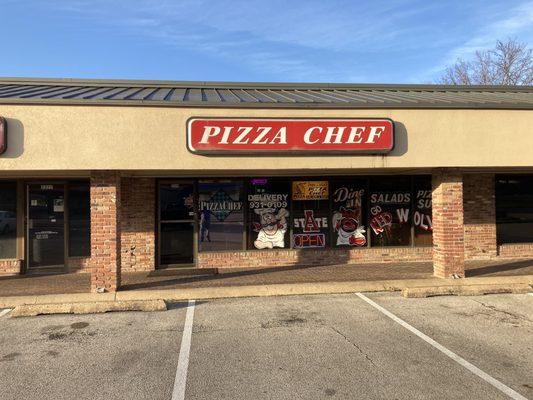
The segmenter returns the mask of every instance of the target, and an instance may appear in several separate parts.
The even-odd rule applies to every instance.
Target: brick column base
[[[464,174],[464,202],[465,256],[466,259],[489,259],[497,256],[496,208],[495,207],[495,174],[481,174]]]
[[[462,173],[458,171],[449,169],[434,171],[432,178],[432,205],[433,227],[433,251],[434,275],[445,278],[454,275],[464,277],[464,237],[463,194],[463,180]]]
[[[123,178],[121,180],[121,245],[122,249],[121,259],[122,271],[149,271],[155,269],[155,257],[156,205],[156,183],[155,178]]]
[[[117,290],[120,285],[121,269],[120,212],[121,195],[120,186],[120,176],[114,171],[96,171],[91,173],[91,185],[90,189],[91,211],[91,291],[96,292],[102,290],[113,292]]]

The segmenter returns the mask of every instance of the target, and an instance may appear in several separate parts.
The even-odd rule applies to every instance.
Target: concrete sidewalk
[[[218,274],[202,269],[181,269],[140,272],[123,272],[120,291],[159,290],[173,290],[180,291],[203,288],[208,289],[247,286],[318,284],[337,282],[365,282],[434,279],[432,263],[428,262],[410,263],[366,264],[350,264],[319,266],[282,266],[270,268],[257,268],[243,269],[229,268],[219,269]],[[0,297],[69,294],[90,292],[90,275],[85,273],[34,276],[28,275],[5,277],[0,277]],[[493,277],[533,275],[533,260],[501,260],[467,262],[466,277]]]
[[[442,279],[432,276],[432,263],[413,263],[284,267],[253,269],[221,269],[218,274],[200,270],[173,270],[149,272],[124,273],[120,291],[116,293],[93,294],[89,292],[90,284],[90,275],[86,273],[39,276],[0,277],[0,308],[10,308],[25,304],[49,304],[165,300],[169,301],[240,297],[275,296],[336,293],[395,291],[404,291],[405,295],[421,297],[428,295],[482,293],[517,290],[527,291],[533,283],[533,260],[507,260],[503,262],[480,261],[468,264],[467,279]],[[472,288],[467,290],[462,287]]]
[[[192,299],[206,299],[248,297],[300,295],[321,294],[335,294],[359,292],[369,292],[400,291],[411,288],[427,288],[431,291],[440,291],[444,294],[454,294],[452,289],[458,287],[483,288],[492,287],[498,292],[511,292],[516,285],[527,286],[530,291],[533,284],[533,275],[517,276],[482,277],[459,279],[442,279],[438,278],[337,282],[328,282],[285,284],[185,288],[181,289],[134,290],[100,294],[92,293],[79,293],[0,297],[0,308],[12,308],[20,305],[31,304],[57,304],[76,303],[163,300],[168,302]],[[482,290],[479,294],[484,294]]]

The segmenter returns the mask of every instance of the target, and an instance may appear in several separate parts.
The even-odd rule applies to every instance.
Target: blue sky
[[[234,81],[394,83],[430,83],[438,79],[444,68],[458,57],[469,59],[475,51],[493,47],[496,40],[511,37],[532,45],[533,39],[533,1],[427,0],[400,0],[394,1],[372,0],[209,0],[0,0],[0,76]]]

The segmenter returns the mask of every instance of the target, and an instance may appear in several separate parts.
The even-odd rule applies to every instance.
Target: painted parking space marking
[[[2,309],[4,310],[0,310],[0,318],[6,315],[13,310],[11,309]]]
[[[518,400],[527,400],[527,398],[523,396],[501,382],[481,370],[477,367],[440,344],[392,313],[370,299],[361,293],[356,293],[357,296],[370,305],[420,338],[435,348],[473,373],[513,399]]]
[[[195,300],[189,300],[186,313],[185,321],[181,343],[173,391],[172,400],[183,400],[185,396],[186,383],[189,360],[193,323],[195,304]]]

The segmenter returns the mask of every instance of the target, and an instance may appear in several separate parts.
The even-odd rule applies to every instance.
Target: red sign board
[[[7,124],[6,120],[2,117],[0,117],[0,154],[3,154],[7,149]]]
[[[190,151],[194,153],[205,154],[244,154],[295,153],[299,154],[318,153],[350,153],[377,154],[390,152],[394,145],[394,125],[391,119],[281,119],[274,118],[266,119],[200,118],[191,118],[187,124],[187,144]]]

